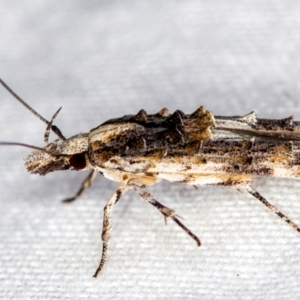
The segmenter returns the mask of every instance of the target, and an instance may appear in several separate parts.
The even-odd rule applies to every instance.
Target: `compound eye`
[[[75,154],[71,156],[69,162],[72,167],[74,167],[74,169],[79,170],[84,169],[86,167],[86,163],[85,154],[83,153],[78,153],[80,154]]]

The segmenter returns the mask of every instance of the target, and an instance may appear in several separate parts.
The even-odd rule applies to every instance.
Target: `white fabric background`
[[[10,86],[48,120],[59,107],[64,106],[55,122],[66,136],[88,131],[110,118],[138,112],[142,107],[152,114],[166,106],[172,111],[179,108],[189,114],[202,104],[217,115],[243,115],[255,109],[259,117],[282,118],[292,114],[299,119],[300,79],[300,2],[291,0],[163,1],[92,1],[26,1],[2,0],[0,6],[0,75]],[[118,184],[99,177],[92,188],[77,202],[71,205],[63,205],[59,200],[74,194],[85,174],[73,172],[60,172],[41,177],[27,174],[21,160],[29,153],[28,149],[16,147],[0,147],[0,182],[0,299],[269,299],[300,299],[300,235],[271,213],[257,200],[245,194],[244,198],[233,189],[202,187],[199,193],[191,187],[164,182],[149,189],[159,200],[185,217],[185,224],[200,237],[203,245],[199,248],[172,221],[165,227],[160,214],[131,191],[117,205],[113,213],[114,226],[107,267],[97,281],[91,277],[99,263],[101,248],[102,209]],[[42,147],[45,126],[18,103],[0,86],[0,140],[25,142]],[[281,179],[259,179],[254,185],[262,194],[300,225],[300,182]]]

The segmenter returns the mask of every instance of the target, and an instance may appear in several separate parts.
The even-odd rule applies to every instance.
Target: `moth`
[[[109,179],[120,183],[104,208],[102,236],[103,245],[100,263],[94,275],[95,278],[104,268],[108,253],[108,245],[112,227],[111,214],[114,206],[129,189],[133,189],[146,201],[153,205],[166,219],[171,219],[178,225],[196,242],[197,246],[201,245],[200,239],[182,223],[174,210],[163,205],[156,198],[146,191],[147,187],[164,180],[197,186],[206,185],[233,187],[239,190],[244,189],[260,201],[269,209],[276,214],[297,231],[300,232],[300,228],[261,195],[251,186],[251,182],[259,176],[270,177],[300,178],[300,122],[294,121],[292,117],[277,120],[257,118],[254,112],[241,116],[224,117],[214,115],[201,106],[190,115],[178,110],[171,114],[164,108],[155,114],[148,114],[142,109],[136,114],[108,120],[87,133],[80,133],[69,138],[65,138],[61,131],[52,123],[60,110],[59,108],[50,121],[43,118],[16,94],[0,79],[1,84],[21,103],[47,125],[44,136],[44,146],[40,147],[14,142],[1,142],[0,145],[18,145],[35,149],[23,160],[28,173],[43,175],[60,170],[91,170],[74,196],[63,201],[72,202],[79,198],[92,183],[98,173]],[[58,136],[56,140],[49,142],[50,129]]]

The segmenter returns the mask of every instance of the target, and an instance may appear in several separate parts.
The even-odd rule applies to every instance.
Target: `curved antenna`
[[[44,135],[44,146],[47,146],[50,132],[51,127],[53,122],[55,118],[58,114],[60,111],[62,107],[60,107],[53,116],[50,121],[46,128]]]
[[[0,82],[3,86],[9,93],[13,95],[13,97],[19,101],[22,104],[32,113],[37,117],[43,122],[49,126],[50,126],[51,130],[62,140],[66,140],[66,139],[61,132],[57,126],[50,124],[52,123],[48,121],[44,118],[32,108],[23,100],[3,81],[0,77]]]

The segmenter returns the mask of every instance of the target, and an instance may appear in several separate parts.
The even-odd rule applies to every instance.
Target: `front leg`
[[[101,271],[103,270],[105,263],[107,259],[108,244],[110,240],[110,232],[112,228],[111,213],[112,210],[114,206],[118,201],[121,197],[121,196],[125,194],[130,187],[127,184],[127,182],[122,182],[116,190],[104,208],[103,227],[102,232],[102,236],[103,246],[101,260],[99,265],[93,277],[96,278]]]
[[[75,196],[62,200],[63,203],[69,203],[74,201],[80,197],[87,188],[89,188],[96,177],[97,176],[97,172],[96,170],[92,170],[84,180],[81,185],[79,189],[75,195]]]

